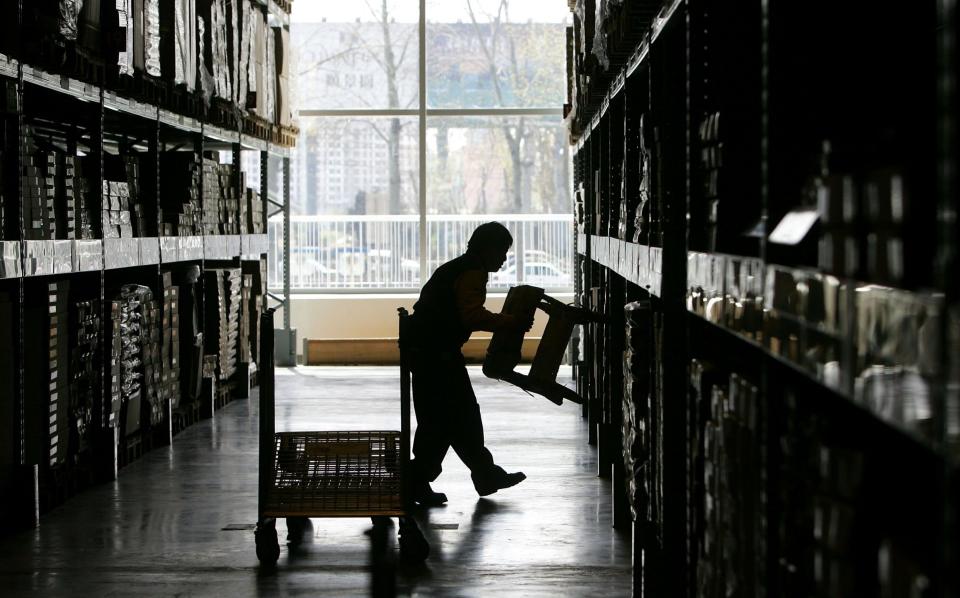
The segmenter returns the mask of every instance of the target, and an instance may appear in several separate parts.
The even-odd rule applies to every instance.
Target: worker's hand
[[[534,316],[531,312],[531,314],[525,318],[521,318],[520,324],[522,329],[525,333],[531,331],[534,321]]]
[[[523,315],[510,315],[506,328],[512,331],[525,333],[531,330],[534,320],[533,313],[527,316]]]

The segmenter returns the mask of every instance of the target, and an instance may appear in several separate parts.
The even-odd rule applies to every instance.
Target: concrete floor
[[[90,489],[42,518],[39,529],[0,539],[0,593],[4,596],[303,596],[362,596],[370,594],[370,519],[315,519],[313,542],[292,550],[286,546],[284,525],[280,522],[281,556],[275,571],[261,570],[256,559],[251,525],[256,521],[257,477],[257,401],[240,400],[178,436],[171,448],[158,449],[121,471],[118,482]],[[401,567],[397,575],[397,594],[418,596],[630,596],[630,544],[628,535],[611,530],[608,481],[596,478],[596,452],[586,444],[587,428],[574,404],[557,407],[542,398],[532,398],[510,385],[486,380],[478,369],[470,370],[484,416],[487,442],[497,461],[509,471],[523,470],[529,478],[518,486],[478,500],[467,471],[451,451],[434,489],[448,493],[449,504],[417,516],[433,550],[424,567]],[[301,367],[277,372],[277,430],[399,429],[398,369]],[[224,530],[233,524],[245,530]]]

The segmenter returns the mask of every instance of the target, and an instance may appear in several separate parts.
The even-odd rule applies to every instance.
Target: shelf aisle
[[[313,519],[314,541],[292,548],[283,543],[276,574],[259,574],[252,528],[257,513],[257,489],[258,401],[255,389],[250,400],[240,400],[178,436],[173,446],[154,451],[130,467],[117,482],[92,489],[50,514],[41,528],[0,540],[0,570],[6,598],[41,594],[46,598],[119,595],[145,597],[187,594],[196,596],[275,597],[297,595],[368,596],[371,583],[370,519]],[[478,500],[468,469],[455,459],[448,460],[435,487],[449,496],[449,507],[418,512],[416,516],[431,542],[433,567],[404,568],[396,580],[399,595],[461,596],[468,595],[556,595],[558,587],[569,595],[628,595],[630,586],[629,536],[609,528],[609,499],[603,481],[595,479],[596,453],[582,444],[587,432],[571,404],[547,410],[516,388],[485,378],[479,368],[470,367],[477,395],[484,408],[485,432],[499,463],[525,471],[529,478],[517,487]],[[398,425],[398,367],[300,367],[276,370],[278,430],[301,430],[327,426],[338,429],[390,429]],[[532,420],[540,421],[541,435],[532,440],[524,427]],[[285,538],[285,520],[279,520],[278,531]],[[390,551],[397,550],[391,533]]]

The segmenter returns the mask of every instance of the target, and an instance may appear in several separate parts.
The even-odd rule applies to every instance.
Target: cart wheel
[[[276,528],[274,524],[258,524],[255,534],[256,552],[259,561],[264,565],[271,566],[275,565],[279,558],[280,550]]]
[[[408,562],[415,563],[422,563],[429,555],[430,547],[414,519],[409,517],[400,518],[399,539],[399,543],[401,558]]]
[[[288,517],[286,519],[287,531],[288,529],[287,540],[288,544],[296,546],[308,542],[312,540],[313,528],[311,520],[306,517]]]

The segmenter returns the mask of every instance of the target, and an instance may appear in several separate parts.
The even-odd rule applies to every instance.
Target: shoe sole
[[[517,485],[526,479],[526,475],[520,479],[508,485],[502,486],[489,491],[483,492],[477,490],[479,496],[483,497],[492,495],[499,491],[499,490],[513,487]]]

